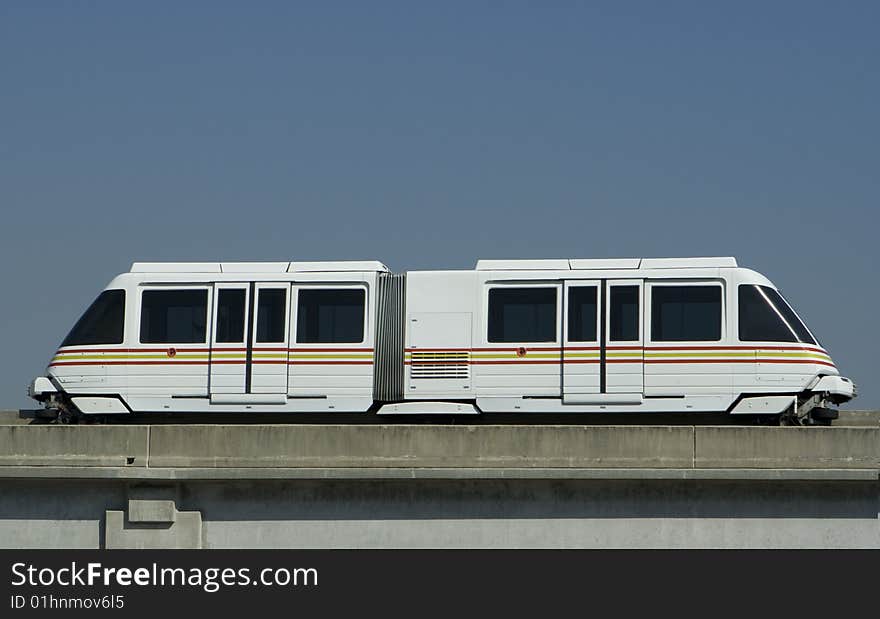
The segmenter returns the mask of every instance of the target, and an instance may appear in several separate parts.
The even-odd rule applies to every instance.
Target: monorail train
[[[827,424],[838,415],[834,407],[855,397],[856,385],[839,374],[831,358],[768,278],[738,266],[734,258],[659,259],[480,260],[474,270],[394,273],[378,261],[249,263],[137,263],[111,281],[66,336],[43,375],[32,382],[28,393],[65,422],[81,417],[160,412],[280,412],[462,415],[488,413],[714,412],[779,419],[794,423]]]

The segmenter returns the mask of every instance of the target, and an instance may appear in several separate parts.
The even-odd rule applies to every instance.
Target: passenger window
[[[592,286],[569,287],[568,294],[568,340],[572,342],[592,342],[597,341],[597,287]]]
[[[738,289],[739,313],[739,340],[744,341],[799,342],[816,345],[816,342],[805,326],[777,291],[769,287],[754,285],[740,285]]]
[[[287,341],[285,325],[286,313],[287,289],[277,289],[261,288],[258,292],[256,343],[283,343]]]
[[[651,286],[651,340],[655,342],[686,341],[719,341],[721,337],[722,314],[721,287],[716,285],[707,286]]]
[[[345,289],[301,289],[298,294],[296,343],[362,343],[364,338],[365,302],[366,294],[365,290],[357,288]]]
[[[609,337],[610,341],[621,342],[639,341],[639,286],[610,286],[610,330]]]
[[[124,328],[125,290],[106,290],[100,294],[80,318],[60,346],[120,344],[123,342]]]
[[[204,343],[206,339],[206,327],[208,291],[204,289],[173,289],[171,290],[145,290],[142,295],[141,308],[140,341],[144,343]]]
[[[489,290],[488,317],[488,341],[502,343],[537,342],[556,342],[556,315],[557,289],[549,287],[529,287],[527,288],[494,288]]]
[[[216,343],[243,343],[245,339],[245,315],[246,293],[244,289],[223,288],[218,290],[216,339]]]

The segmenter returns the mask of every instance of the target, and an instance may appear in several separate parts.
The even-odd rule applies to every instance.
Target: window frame
[[[98,346],[102,347],[125,346],[129,324],[128,317],[128,291],[124,288],[107,288],[101,291],[85,308],[61,341],[59,348],[91,347]],[[117,292],[122,292],[122,325],[120,341],[110,343],[96,342],[88,343],[70,344],[66,343],[81,321],[103,295]]]
[[[487,344],[500,347],[505,346],[525,345],[534,346],[561,346],[563,311],[562,307],[565,301],[563,292],[563,282],[558,280],[530,280],[526,281],[494,282],[487,282],[484,287],[483,298],[483,309],[482,313],[483,323],[481,334],[483,341]],[[547,341],[524,341],[506,342],[490,341],[489,336],[489,311],[491,291],[497,289],[519,289],[521,288],[552,288],[556,291],[555,306],[555,339]]]
[[[250,283],[246,282],[215,282],[213,284],[212,321],[210,326],[211,336],[211,344],[212,348],[230,347],[238,347],[243,349],[247,346],[249,326],[251,318],[250,311]],[[219,316],[219,298],[221,290],[242,290],[245,294],[244,321],[244,333],[241,341],[231,342],[219,342],[217,339],[217,331]]]
[[[602,306],[603,300],[601,280],[592,279],[590,280],[566,280],[564,284],[564,298],[563,302],[564,308],[563,319],[564,339],[565,345],[578,346],[583,346],[592,344],[598,346],[601,341],[602,327]],[[577,288],[593,288],[596,292],[596,306],[595,339],[591,340],[572,340],[570,330],[571,314],[569,310],[572,289]]]
[[[818,340],[800,316],[778,289],[768,284],[743,282],[737,285],[735,295],[737,310],[737,323],[736,327],[737,341],[747,344],[764,343],[783,345],[819,346]],[[794,340],[743,339],[742,334],[742,320],[740,292],[743,287],[748,287],[757,290],[760,295],[785,328],[794,336]],[[793,327],[781,312],[774,301],[765,293],[764,288],[773,290],[788,309],[800,323],[800,325],[810,337],[813,342],[803,340],[795,327]]]
[[[252,323],[246,323],[246,328],[251,328],[251,345],[254,347],[274,347],[289,346],[291,335],[291,298],[292,298],[290,282],[278,281],[280,282],[254,282],[254,296],[252,305],[253,311],[249,319]],[[285,301],[287,305],[283,314],[284,320],[284,340],[275,342],[261,342],[257,340],[259,319],[260,314],[259,307],[260,298],[262,290],[286,290]]]
[[[364,283],[324,283],[318,284],[298,283],[293,286],[295,294],[291,296],[292,300],[289,315],[290,324],[289,331],[289,347],[308,347],[317,348],[337,346],[341,348],[367,345],[371,341],[370,320],[371,313],[370,308],[370,295],[369,286]],[[314,342],[302,343],[298,341],[299,334],[298,323],[300,292],[304,290],[353,290],[351,289],[364,291],[364,300],[362,338],[359,342]]]
[[[213,313],[213,285],[208,283],[196,283],[198,284],[148,285],[140,286],[137,295],[137,320],[136,327],[137,341],[139,345],[164,347],[169,346],[209,346],[211,340],[213,327],[212,323]],[[188,291],[199,290],[206,290],[205,336],[201,342],[145,342],[141,341],[143,318],[143,296],[145,292],[160,291],[173,291],[175,290],[184,290]]]
[[[690,279],[686,280],[672,279],[663,279],[661,280],[646,280],[647,288],[645,295],[645,327],[648,333],[645,341],[653,344],[674,346],[679,345],[724,342],[727,338],[727,320],[728,312],[727,308],[728,302],[724,280],[714,279]],[[654,287],[718,287],[720,291],[721,314],[720,319],[720,335],[718,339],[710,340],[655,340],[653,332],[654,309],[653,302],[653,291]]]
[[[616,279],[610,278],[606,280],[604,299],[605,321],[603,327],[605,335],[605,346],[609,348],[633,346],[643,346],[645,341],[646,319],[646,279],[624,278]],[[612,321],[611,316],[613,291],[611,290],[616,287],[636,287],[638,291],[639,308],[638,314],[638,324],[639,330],[638,339],[630,340],[620,340],[612,339]]]

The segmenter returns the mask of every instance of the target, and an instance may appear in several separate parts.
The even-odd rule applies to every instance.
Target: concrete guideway
[[[652,470],[772,469],[785,470],[880,470],[880,427],[616,426],[522,426],[391,425],[260,425],[60,426],[54,425],[0,426],[0,476],[11,476],[6,467],[29,467],[20,474],[32,476],[31,467],[112,467],[128,471],[124,478],[137,478],[141,469],[271,469],[356,470],[384,469],[551,470],[627,469]]]
[[[0,548],[501,548],[708,548],[880,548],[880,424],[864,422],[867,415],[846,426],[814,427],[539,425],[263,424],[237,425],[0,425]]]

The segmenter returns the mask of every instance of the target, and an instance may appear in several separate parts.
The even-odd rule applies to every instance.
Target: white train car
[[[734,258],[479,261],[475,270],[392,273],[380,262],[200,263],[135,263],[129,272],[115,277],[71,330],[42,376],[33,380],[28,393],[65,420],[79,416],[161,412],[300,412],[404,414],[708,412],[782,417],[793,422],[829,423],[837,414],[833,407],[856,396],[855,384],[840,375],[832,359],[769,280],[755,271],[738,267]]]

